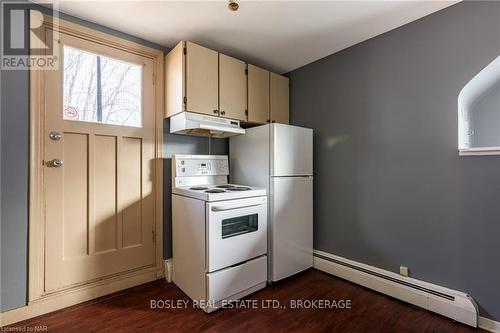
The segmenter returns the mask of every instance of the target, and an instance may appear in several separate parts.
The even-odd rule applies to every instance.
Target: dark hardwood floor
[[[246,332],[438,332],[481,332],[474,329],[348,282],[315,270],[310,270],[274,284],[245,298],[245,302],[234,304],[247,309],[223,309],[207,314],[194,307],[187,296],[173,284],[160,280],[136,287],[91,301],[12,325],[22,330],[46,325],[48,333],[63,332]],[[342,300],[351,300],[351,309],[335,309],[315,308],[290,309],[293,300],[335,300],[339,306]],[[167,309],[150,309],[151,300],[156,301],[187,303],[187,308]],[[266,300],[274,300],[287,308],[270,309],[262,307]],[[257,308],[251,308],[252,301],[258,304]]]

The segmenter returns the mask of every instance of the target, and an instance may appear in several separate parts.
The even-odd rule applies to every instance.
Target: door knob
[[[52,131],[49,135],[50,139],[55,141],[59,141],[62,137],[61,133],[54,131]]]
[[[63,165],[63,161],[59,159],[54,159],[49,162],[49,166],[54,167],[61,167]]]

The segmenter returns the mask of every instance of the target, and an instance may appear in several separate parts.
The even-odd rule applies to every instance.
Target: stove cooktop
[[[225,189],[228,188],[235,187],[235,185],[228,184],[225,184],[221,185],[214,186],[217,188],[221,188]]]
[[[267,189],[248,186],[231,184],[216,184],[212,185],[202,184],[200,185],[188,186],[174,187],[171,191],[175,194],[179,194],[185,196],[207,201],[216,201],[230,199],[242,198],[267,195]]]
[[[247,191],[252,189],[249,187],[242,186],[240,187],[232,187],[227,189],[227,190],[232,191]]]
[[[208,189],[210,190],[206,190],[205,193],[224,193],[225,191],[226,190],[218,189]]]

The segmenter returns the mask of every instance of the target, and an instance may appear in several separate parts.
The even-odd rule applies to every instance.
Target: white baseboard
[[[26,306],[7,311],[0,314],[0,327],[52,312],[61,309],[125,289],[153,281],[162,276],[162,272],[156,268],[151,268],[116,276],[90,284],[67,290],[60,293],[44,296],[42,298],[32,301]]]
[[[168,283],[172,282],[173,276],[173,259],[172,258],[164,260],[164,264],[165,278]]]
[[[495,321],[484,317],[479,317],[479,328],[486,330],[491,332],[500,333],[500,322]]]
[[[392,272],[357,262],[351,260],[318,250],[314,250],[314,267],[319,270],[326,272],[344,279],[420,307],[474,327],[478,327],[478,313],[477,306],[472,298],[465,293],[429,283],[400,275]]]

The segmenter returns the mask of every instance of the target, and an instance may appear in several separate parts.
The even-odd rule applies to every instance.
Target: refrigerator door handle
[[[311,175],[295,175],[293,176],[273,176],[270,178],[275,179],[313,179],[313,176]]]

